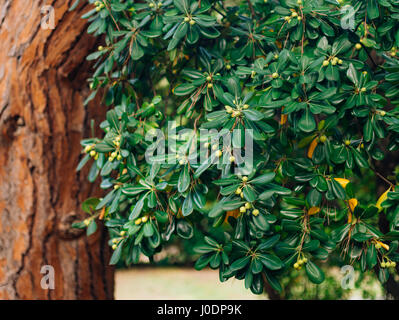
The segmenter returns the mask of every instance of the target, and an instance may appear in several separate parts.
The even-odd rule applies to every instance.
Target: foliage
[[[187,240],[197,233],[202,234],[203,242],[194,249],[201,254],[195,265],[198,270],[209,266],[220,271],[220,281],[233,277],[244,280],[245,286],[258,295],[263,292],[265,280],[276,291],[283,291],[280,280],[295,269],[315,284],[321,284],[326,277],[318,265],[333,253],[339,253],[343,260],[362,270],[374,270],[382,283],[386,282],[398,261],[399,217],[397,174],[384,178],[376,170],[376,163],[390,157],[399,147],[398,91],[399,65],[396,53],[399,46],[399,6],[392,0],[343,1],[327,0],[242,1],[236,4],[223,1],[164,0],[158,1],[104,0],[91,2],[95,7],[82,17],[89,20],[88,32],[104,40],[104,45],[87,57],[95,67],[90,83],[92,93],[86,103],[101,93],[105,105],[109,107],[105,121],[100,124],[104,137],[93,137],[82,141],[84,155],[78,168],[91,163],[88,179],[92,182],[99,178],[106,195],[101,199],[90,199],[84,206],[90,217],[74,226],[88,229],[88,235],[95,231],[97,219],[104,220],[111,234],[110,244],[113,248],[112,265],[121,260],[129,264],[137,262],[140,253],[150,257],[160,252],[173,234]],[[219,141],[211,143],[196,134],[201,128],[243,132],[240,138],[233,138],[234,147],[245,149],[244,129],[251,129],[253,142],[253,169],[246,175],[237,174],[238,156]],[[159,145],[146,138],[156,127],[165,133],[167,146],[172,145],[173,136],[167,133],[169,120],[177,120],[176,133],[184,132],[184,126],[194,129],[166,156],[155,156],[152,163],[146,160],[145,152]],[[362,198],[358,194],[364,176],[381,177],[387,191]],[[377,221],[382,214],[389,221],[388,231],[380,228]],[[194,163],[200,156],[201,145],[210,157],[201,163]],[[221,230],[217,236],[209,236],[204,225]],[[353,18],[353,29],[347,29],[342,22]],[[352,16],[342,9],[346,4],[353,5]],[[216,165],[211,159],[225,159]]]

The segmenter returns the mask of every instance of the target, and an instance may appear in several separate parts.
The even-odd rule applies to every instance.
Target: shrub
[[[89,0],[95,7],[82,17],[89,20],[88,32],[102,40],[104,44],[86,58],[95,61],[89,100],[102,93],[104,104],[109,107],[106,118],[100,125],[105,135],[82,140],[84,156],[79,165],[79,170],[88,162],[91,166],[87,179],[92,182],[99,178],[106,195],[100,199],[88,199],[83,206],[89,217],[75,227],[86,228],[88,235],[95,231],[97,219],[104,220],[111,237],[110,244],[114,251],[110,264],[123,260],[128,264],[137,262],[140,253],[152,258],[174,234],[186,240],[199,232],[204,242],[194,249],[200,255],[195,265],[196,269],[209,267],[219,270],[221,282],[233,277],[244,280],[246,288],[257,294],[262,293],[265,283],[278,291],[283,290],[279,280],[294,269],[302,270],[311,282],[319,284],[326,278],[318,264],[337,251],[345,262],[363,270],[374,270],[382,283],[386,282],[398,262],[399,218],[397,171],[384,176],[376,166],[394,155],[399,143],[398,95],[399,65],[396,54],[399,41],[398,4],[392,0],[346,1],[301,0],[265,1],[162,0],[158,1]],[[365,176],[378,179],[385,192],[363,195],[358,190],[369,187]],[[205,230],[209,227],[220,231],[213,237]],[[388,220],[385,227],[378,223],[380,216]]]

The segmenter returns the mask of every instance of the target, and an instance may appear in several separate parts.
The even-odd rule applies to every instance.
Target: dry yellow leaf
[[[228,219],[230,216],[235,218],[236,220],[241,214],[239,209],[235,209],[235,210],[228,211],[226,212],[226,216],[224,222],[224,223],[228,223]]]
[[[318,140],[316,137],[311,143],[308,149],[308,150],[307,154],[308,158],[312,159],[314,151],[318,144]]]
[[[382,205],[381,207],[382,202],[383,202],[387,199],[387,195],[389,191],[390,193],[391,187],[389,187],[388,190],[387,190],[381,195],[377,201],[376,206],[379,210],[380,212],[382,209]]]
[[[356,198],[352,198],[348,200],[348,204],[351,211],[352,212],[354,212],[355,208],[358,204],[358,200]]]
[[[346,188],[346,186],[350,181],[348,179],[340,178],[333,178],[344,188]]]
[[[377,244],[378,242],[381,246],[383,248],[388,251],[390,247],[388,247],[390,246],[380,241],[377,241]]]
[[[318,207],[311,207],[308,211],[308,215],[312,215],[316,214],[320,212],[320,208]]]

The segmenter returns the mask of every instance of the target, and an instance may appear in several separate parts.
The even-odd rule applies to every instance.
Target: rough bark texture
[[[68,9],[75,0],[55,0],[49,1],[27,0],[0,0],[0,299],[113,299],[113,269],[108,266],[109,256],[106,234],[102,229],[88,239],[81,231],[71,230],[70,225],[75,219],[83,217],[80,207],[83,200],[92,194],[99,196],[99,191],[85,179],[85,175],[75,171],[79,158],[81,138],[89,136],[88,123],[93,118],[99,120],[104,118],[104,108],[100,108],[98,101],[85,109],[82,102],[89,93],[85,81],[88,69],[85,57],[95,45],[95,39],[87,36],[85,22],[79,17],[89,10],[86,2],[70,13]],[[43,276],[40,272],[42,265],[52,265],[55,271],[55,290],[43,290],[40,283]],[[52,5],[55,10],[55,30],[45,30],[40,27],[43,15],[40,10],[43,5]]]

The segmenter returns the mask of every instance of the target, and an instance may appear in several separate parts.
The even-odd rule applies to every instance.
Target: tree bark
[[[84,57],[96,46],[95,39],[86,35],[86,22],[79,17],[90,9],[86,0],[71,12],[67,11],[76,0],[55,0],[49,1],[27,0],[0,0],[0,299],[113,299],[113,268],[108,266],[110,254],[105,231],[101,229],[88,239],[81,230],[70,229],[71,222],[84,218],[81,208],[81,202],[90,195],[101,196],[98,186],[89,184],[86,178],[87,172],[77,173],[76,169],[79,159],[81,138],[90,136],[89,121],[95,118],[97,125],[104,117],[105,108],[100,108],[98,99],[84,109],[83,102],[89,91],[85,81],[88,75],[88,67]],[[41,7],[50,4],[55,10],[55,29],[41,29]],[[42,289],[41,282],[43,275],[39,272],[44,264],[54,267],[55,289]]]

